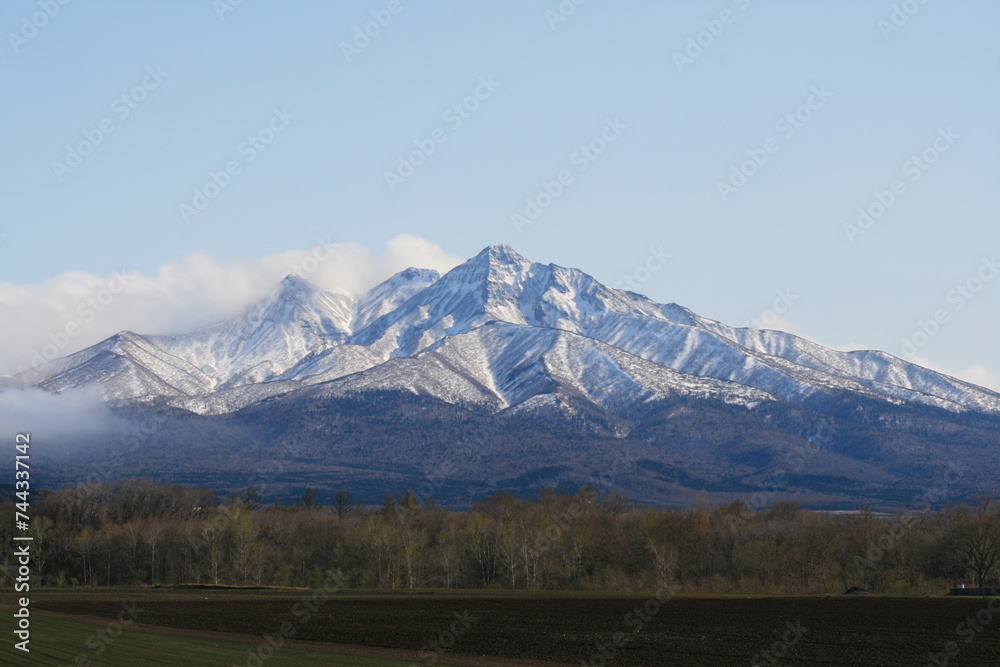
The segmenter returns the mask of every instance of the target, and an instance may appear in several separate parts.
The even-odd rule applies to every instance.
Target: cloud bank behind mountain
[[[405,234],[390,239],[381,253],[374,253],[363,245],[319,239],[313,248],[285,251],[261,258],[223,263],[208,253],[197,253],[165,265],[150,276],[124,267],[106,277],[79,271],[66,272],[40,284],[19,284],[0,280],[0,320],[6,324],[0,331],[0,375],[11,374],[81,350],[125,329],[141,333],[172,333],[205,326],[236,314],[255,301],[267,295],[286,274],[298,274],[324,290],[360,294],[399,271],[411,266],[446,271],[462,261],[428,240]]]

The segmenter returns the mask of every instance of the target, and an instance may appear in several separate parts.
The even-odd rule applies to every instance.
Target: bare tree
[[[260,509],[264,504],[263,498],[260,496],[258,486],[250,485],[240,494],[236,500],[236,504],[244,509],[253,510]]]
[[[164,532],[165,526],[162,521],[155,519],[148,519],[143,526],[143,541],[148,548],[150,567],[150,584],[156,583],[157,548],[160,542]]]
[[[961,565],[974,574],[978,588],[984,589],[988,580],[1000,564],[1000,512],[996,511],[996,502],[991,498],[986,498],[981,504],[978,512],[962,527],[960,542],[956,554]]]
[[[319,494],[313,487],[307,487],[303,495],[300,500],[300,502],[304,507],[307,512],[312,510],[313,508],[321,505],[318,499]]]
[[[332,498],[332,504],[338,517],[342,517],[346,515],[351,511],[353,504],[353,497],[345,489],[339,489]]]

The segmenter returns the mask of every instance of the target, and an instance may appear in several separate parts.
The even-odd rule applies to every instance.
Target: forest
[[[459,511],[417,501],[415,494],[387,495],[381,506],[363,507],[344,489],[325,499],[309,488],[295,504],[265,504],[254,487],[221,501],[209,490],[136,478],[44,492],[32,506],[33,586],[134,586],[192,584],[246,586],[318,586],[332,570],[351,588],[533,589],[605,591],[650,591],[664,586],[686,593],[841,593],[852,587],[887,594],[943,594],[958,583],[993,586],[1000,573],[1000,504],[989,496],[971,504],[889,514],[812,511],[784,502],[755,512],[739,501],[711,508],[703,499],[696,507],[673,509],[638,505],[621,496],[586,488],[573,492],[546,489],[528,500],[501,491]],[[16,499],[0,505],[2,541],[11,545]],[[3,585],[12,585],[17,567],[12,551],[5,550],[2,562]]]

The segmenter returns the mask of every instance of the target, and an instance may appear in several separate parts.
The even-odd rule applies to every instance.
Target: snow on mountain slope
[[[355,300],[352,296],[323,292],[299,277],[287,276],[277,292],[252,306],[239,316],[195,332],[171,336],[149,336],[150,341],[169,353],[187,361],[215,379],[214,390],[273,380],[304,360],[342,343],[349,335]]]
[[[864,350],[844,352],[830,349],[805,339],[779,331],[735,328],[697,316],[698,325],[753,351],[780,357],[802,366],[857,379],[863,384],[878,391],[895,396],[903,400],[937,403],[943,406],[947,403],[975,410],[994,412],[1000,409],[1000,394],[956,378],[935,372],[880,351]],[[941,402],[930,400],[930,396]]]
[[[95,384],[107,399],[156,399],[200,413],[225,413],[283,393],[304,391],[313,384],[337,391],[400,388],[431,394],[449,401],[490,405],[499,410],[544,397],[550,391],[568,392],[608,409],[672,391],[704,392],[711,382],[720,395],[738,395],[737,385],[749,392],[739,400],[752,404],[767,395],[799,406],[823,393],[848,392],[895,404],[908,403],[1000,414],[1000,394],[924,369],[881,352],[838,352],[786,333],[734,328],[702,317],[676,304],[658,304],[639,294],[606,287],[582,271],[531,262],[506,246],[492,246],[440,277],[434,270],[406,269],[359,297],[322,291],[299,277],[287,276],[275,292],[236,317],[192,333],[145,337],[125,332],[92,347],[14,378],[20,386],[38,386],[53,391]]]
[[[235,385],[197,396],[175,396],[166,401],[169,405],[201,414],[223,414],[238,410],[273,396],[293,391],[309,385],[327,382],[372,368],[383,361],[367,348],[345,344],[325,351],[308,359],[271,381],[251,384]]]
[[[238,317],[190,334],[168,337],[149,337],[152,341],[174,355],[189,361],[217,379],[217,390],[277,380],[298,379],[314,374],[355,372],[377,363],[378,359],[364,352],[337,352],[355,327],[361,326],[396,306],[437,279],[438,272],[418,269],[408,269],[379,284],[360,300],[350,295],[324,292],[297,276],[286,276],[275,295],[253,305]]]
[[[586,327],[610,314],[623,313],[656,317],[660,307],[645,297],[607,288],[581,271],[529,262],[507,246],[490,246],[472,259],[450,271],[430,286],[415,295],[395,310],[379,318],[352,336],[351,343],[371,346],[389,357],[410,356],[447,336],[466,332],[493,320],[511,323],[583,333]]]
[[[58,392],[96,385],[105,399],[128,399],[146,396],[167,395],[196,395],[211,390],[213,381],[211,377],[180,358],[170,355],[142,336],[129,332],[123,332],[67,359],[71,363],[76,357],[80,362],[36,385],[49,391]]]
[[[622,408],[672,396],[711,398],[748,407],[774,398],[764,392],[737,384],[683,374],[641,359],[593,339],[561,330],[494,322],[465,333],[451,336],[411,357],[398,357],[365,371],[301,390],[292,396],[313,398],[336,397],[374,390],[404,390],[458,404],[477,405],[496,410],[515,406],[536,396],[554,393],[587,401],[612,412]]]
[[[358,302],[351,325],[352,331],[357,331],[367,326],[377,318],[394,310],[411,297],[439,279],[441,275],[436,271],[411,267],[391,277],[371,290]]]
[[[463,333],[494,320],[573,332],[597,339],[648,360],[685,373],[742,383],[797,403],[820,391],[846,390],[894,401],[912,401],[953,410],[968,409],[1000,413],[1000,395],[877,352],[838,352],[783,332],[735,329],[701,317],[675,304],[660,305],[639,294],[608,288],[580,270],[529,262],[507,246],[491,246],[350,338],[353,343],[367,345],[385,358],[411,356],[447,337]]]

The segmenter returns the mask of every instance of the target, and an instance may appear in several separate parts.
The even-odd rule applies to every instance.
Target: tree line
[[[415,494],[388,495],[380,507],[362,507],[343,489],[327,499],[311,488],[293,505],[265,504],[253,488],[219,502],[210,490],[132,479],[45,492],[32,511],[34,581],[47,586],[126,586],[187,584],[318,586],[332,569],[351,588],[475,588],[646,591],[668,586],[679,592],[748,593],[840,593],[853,586],[877,593],[942,594],[958,582],[995,586],[1000,572],[1000,504],[988,497],[975,504],[881,516],[869,510],[848,514],[813,511],[785,502],[754,512],[741,502],[711,508],[703,499],[695,508],[672,509],[635,505],[622,496],[584,488],[575,492],[544,490],[529,500],[502,491],[457,511],[418,501]],[[12,545],[15,506],[12,500],[1,505],[0,538]],[[8,548],[0,565],[5,585],[12,585],[18,565]]]

